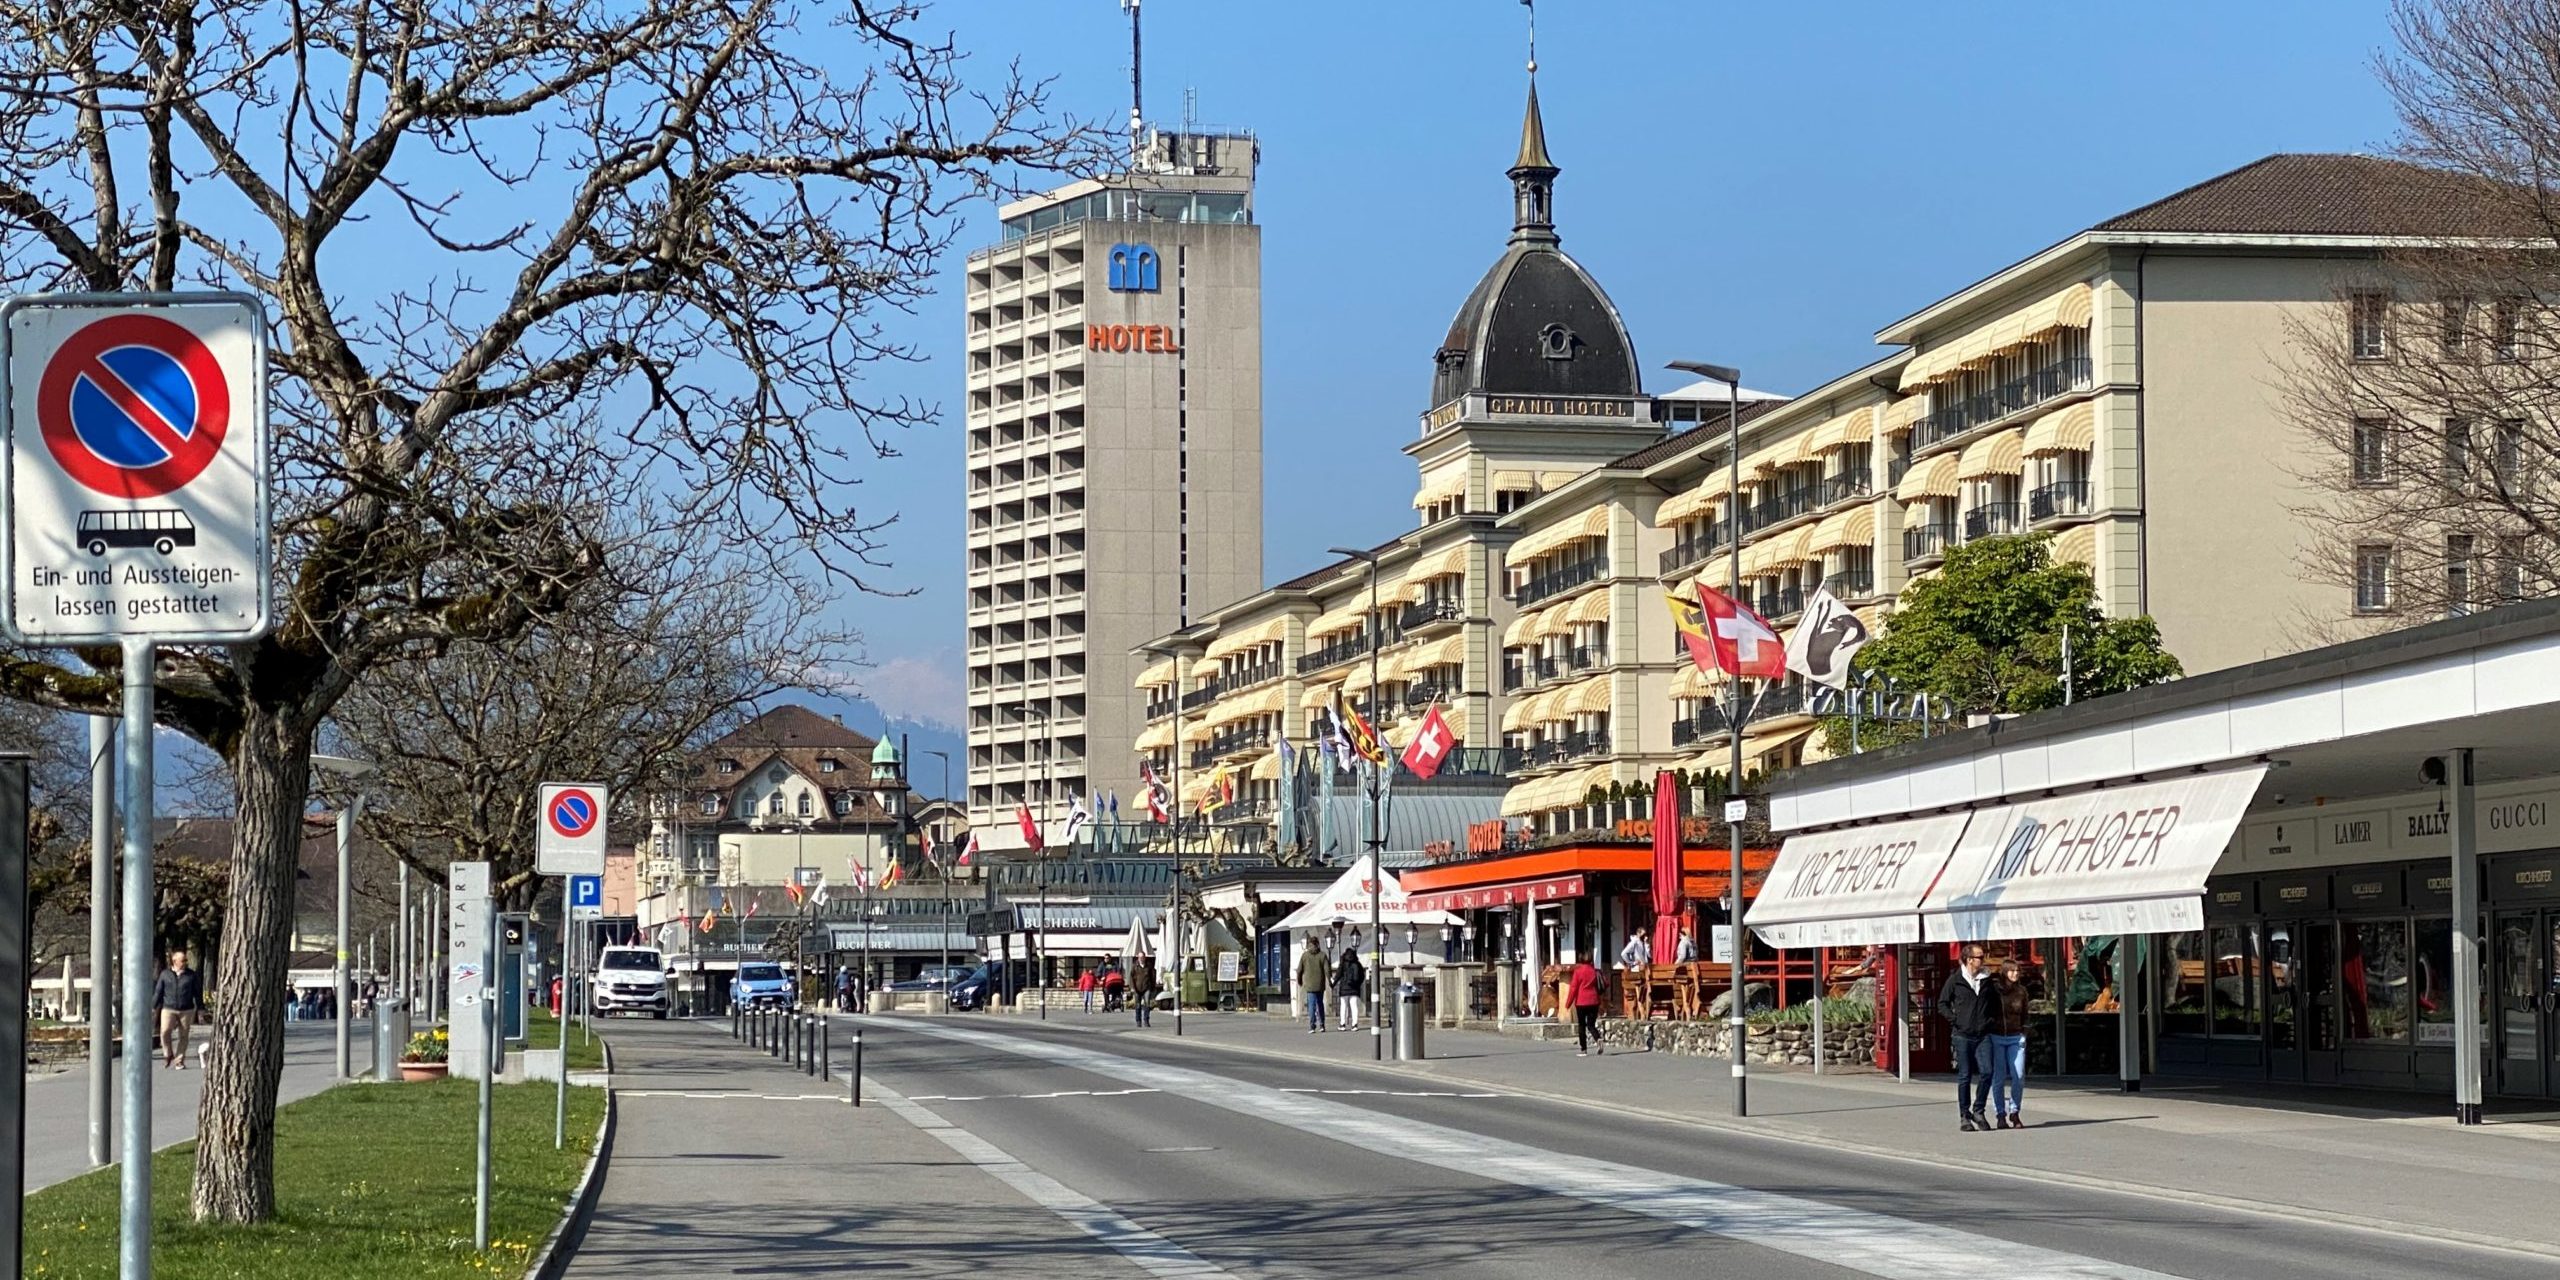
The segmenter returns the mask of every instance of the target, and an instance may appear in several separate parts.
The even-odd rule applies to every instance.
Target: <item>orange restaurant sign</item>
[[[1164,325],[1088,324],[1087,329],[1087,348],[1092,351],[1133,352],[1176,354],[1180,352],[1173,327]]]

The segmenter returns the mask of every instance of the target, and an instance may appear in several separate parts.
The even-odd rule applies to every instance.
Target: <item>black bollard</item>
[[[732,1009],[732,1031],[733,1041],[741,1039],[743,1035],[743,1031],[740,1012],[733,1002]]]
[[[849,1073],[851,1105],[858,1108],[862,1105],[862,1035],[858,1027],[850,1031],[851,1069]]]
[[[822,1018],[818,1024],[818,1055],[816,1075],[823,1082],[831,1079],[831,1025]]]

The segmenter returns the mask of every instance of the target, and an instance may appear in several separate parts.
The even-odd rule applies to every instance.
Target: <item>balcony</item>
[[[1770,720],[1801,713],[1805,706],[1805,687],[1801,681],[1792,681],[1768,689],[1760,696],[1752,717],[1755,722]]]
[[[2028,516],[2030,524],[2088,514],[2091,502],[2090,482],[2084,479],[2060,481],[2039,487],[2029,493]]]
[[[1432,682],[1417,682],[1407,689],[1402,700],[1405,708],[1412,711],[1419,711],[1436,703],[1456,697],[1459,691],[1455,685]]]
[[[1411,635],[1424,629],[1458,621],[1460,617],[1460,607],[1454,599],[1427,599],[1405,605],[1398,613],[1395,626],[1399,635]]]
[[[1824,580],[1823,586],[1836,597],[1855,598],[1873,595],[1875,590],[1875,577],[1873,567],[1849,568]]]
[[[1184,693],[1181,698],[1181,707],[1186,712],[1200,709],[1215,701],[1226,688],[1221,680],[1214,679],[1201,687]]]
[[[1858,467],[1825,478],[1821,484],[1823,506],[1827,506],[1872,495],[1872,468]]]
[[[1691,717],[1675,721],[1671,727],[1671,741],[1676,746],[1685,746],[1704,741],[1724,733],[1730,720],[1723,706],[1709,704]]]
[[[1788,587],[1759,593],[1754,609],[1764,618],[1772,621],[1793,616],[1803,610],[1805,594],[1801,587]]]
[[[1604,658],[1604,652],[1599,646],[1576,646],[1569,650],[1565,657],[1565,661],[1571,670],[1577,672],[1586,671],[1602,665]]]
[[[1661,575],[1668,576],[1703,562],[1723,546],[1722,525],[1716,525],[1707,535],[1679,542],[1659,555],[1658,571]]]
[[[1994,388],[1941,406],[1915,424],[1911,445],[1916,451],[2068,394],[2090,389],[2094,370],[2090,357],[2074,357],[2050,364]]]
[[[1352,639],[1333,642],[1312,653],[1301,656],[1297,661],[1297,670],[1300,675],[1308,674],[1348,662],[1366,654],[1371,647],[1366,632],[1354,634]]]
[[[1909,563],[1942,558],[1948,546],[1956,541],[1954,525],[1946,524],[1927,524],[1905,529],[1903,533],[1904,560]]]
[[[1964,536],[1967,541],[2016,532],[2020,527],[2020,504],[2013,502],[1983,504],[1969,510],[1964,515]]]
[[[1275,658],[1250,666],[1232,670],[1221,676],[1219,683],[1222,690],[1231,691],[1253,687],[1281,677],[1283,673],[1283,664]]]
[[[1530,660],[1528,664],[1532,683],[1543,683],[1556,678],[1562,673],[1562,661],[1554,656],[1540,656]]]
[[[1886,483],[1888,488],[1898,486],[1908,472],[1911,462],[1908,453],[1892,457],[1889,463]]]
[[[1600,579],[1606,571],[1606,554],[1592,554],[1528,580],[1514,595],[1515,605],[1525,607]]]
[[[1178,700],[1169,694],[1163,697],[1152,699],[1147,702],[1145,710],[1145,718],[1150,722],[1171,716],[1175,711]]]
[[[1527,668],[1525,662],[1506,661],[1503,666],[1502,677],[1502,691],[1506,694],[1516,692],[1527,683]]]
[[[1754,532],[1780,524],[1816,510],[1822,503],[1820,484],[1808,484],[1793,489],[1771,494],[1743,511],[1745,533]]]

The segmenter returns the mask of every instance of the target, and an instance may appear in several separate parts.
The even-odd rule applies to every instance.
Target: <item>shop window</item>
[[[2415,923],[2414,982],[2417,1042],[2422,1045],[2454,1045],[2454,1010],[2451,1003],[2452,927],[2449,917],[2422,918]]]
[[[2207,1008],[2211,995],[2211,965],[2203,932],[2184,932],[2166,938],[2170,988],[2161,1013],[2160,1028],[2163,1035],[2195,1036],[2208,1034],[2210,1026]]]
[[[2341,962],[2341,1005],[2346,1039],[2358,1042],[2409,1042],[2414,1003],[2410,987],[2411,972],[2408,923],[2404,919],[2352,922],[2343,931]]]
[[[2208,957],[2210,977],[2209,1002],[2211,1033],[2216,1036],[2255,1038],[2260,1034],[2260,1009],[2254,997],[2260,969],[2256,926],[2222,926],[2211,929]]]

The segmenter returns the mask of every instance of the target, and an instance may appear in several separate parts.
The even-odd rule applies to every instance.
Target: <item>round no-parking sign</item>
[[[568,786],[553,796],[546,812],[552,831],[563,838],[576,839],[584,837],[593,830],[600,814],[594,798],[583,789]]]
[[[536,839],[537,873],[545,875],[601,875],[606,844],[606,788],[595,784],[544,784],[539,791]]]
[[[37,412],[42,437],[51,456],[74,481],[103,496],[152,499],[181,488],[201,475],[219,454],[229,425],[229,389],[221,361],[201,338],[179,325],[153,314],[125,313],[94,321],[74,333],[46,362],[38,389]]]

